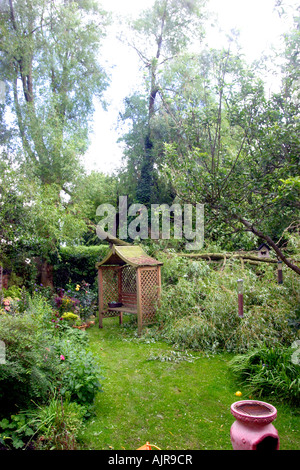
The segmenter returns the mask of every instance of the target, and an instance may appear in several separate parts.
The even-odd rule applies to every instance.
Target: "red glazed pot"
[[[236,419],[236,421],[232,424],[230,432],[231,442],[234,450],[279,450],[279,439],[278,432],[274,426],[270,423],[277,417],[277,411],[275,407],[267,403],[254,400],[244,400],[233,403],[231,406],[231,412]]]

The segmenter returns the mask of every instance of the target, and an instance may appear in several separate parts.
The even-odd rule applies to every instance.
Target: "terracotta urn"
[[[279,439],[278,432],[271,422],[277,417],[277,409],[272,405],[261,401],[253,400],[244,400],[233,403],[231,406],[231,413],[237,420],[232,424],[230,432],[231,442],[234,450],[279,450]]]

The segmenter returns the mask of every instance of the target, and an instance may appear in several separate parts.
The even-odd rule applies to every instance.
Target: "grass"
[[[95,415],[89,420],[81,437],[84,445],[89,449],[104,450],[133,450],[143,445],[148,441],[163,450],[231,450],[230,429],[234,419],[230,412],[230,404],[240,399],[235,396],[237,388],[229,374],[228,363],[233,356],[229,354],[207,355],[200,353],[173,352],[171,347],[162,342],[137,338],[135,328],[129,327],[125,317],[124,325],[120,326],[116,318],[104,320],[104,329],[99,329],[96,325],[89,330],[90,344],[92,351],[102,365],[103,381],[103,393],[99,393],[95,405]],[[274,396],[271,402],[278,409],[278,416],[274,424],[279,433],[281,449],[288,450],[298,449],[300,444],[299,415],[296,410],[286,405],[277,404]],[[242,399],[250,398],[243,394]]]

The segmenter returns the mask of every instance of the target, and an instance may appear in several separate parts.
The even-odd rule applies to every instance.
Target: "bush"
[[[88,347],[88,337],[86,332],[73,328],[73,324],[81,319],[71,311],[63,312],[54,309],[49,299],[39,289],[31,295],[26,294],[26,308],[24,312],[11,309],[0,315],[0,338],[5,346],[5,362],[0,364],[0,438],[0,443],[7,449],[31,448],[42,449],[77,449],[77,435],[82,423],[82,417],[90,414],[96,394],[101,391],[100,378],[100,369]],[[24,413],[12,414],[17,410],[24,410]],[[8,306],[12,306],[11,300]]]
[[[286,272],[284,285],[278,285],[276,281],[276,272],[273,266],[265,266],[252,269],[245,266],[242,271],[239,260],[228,262],[225,267],[220,270],[217,264],[210,265],[202,261],[178,260],[177,256],[163,255],[165,275],[160,306],[157,313],[160,324],[160,334],[168,341],[181,348],[202,349],[212,351],[225,351],[239,353],[264,345],[270,346],[278,345],[287,346],[295,339],[296,331],[292,326],[300,315],[297,309],[297,295],[294,291],[293,282],[293,273]],[[242,276],[244,280],[244,318],[238,317],[237,281]]]
[[[47,405],[38,408],[30,413],[29,425],[35,432],[35,450],[75,450],[79,447],[77,439],[83,425],[83,421],[86,414],[86,409],[77,403],[70,401],[67,397],[63,400],[54,396]]]
[[[89,350],[76,341],[72,340],[70,334],[69,339],[62,338],[57,342],[56,347],[57,354],[61,359],[61,384],[60,391],[63,396],[70,396],[71,400],[78,402],[80,404],[90,408],[92,407],[97,393],[101,391],[100,376],[100,369],[95,360],[95,358]]]
[[[66,284],[84,281],[94,287],[97,275],[95,264],[103,258],[108,253],[109,247],[106,245],[98,245],[96,246],[86,246],[60,247],[59,258],[54,265],[53,273],[54,279],[54,284],[57,286],[65,286]]]
[[[39,406],[32,410],[19,413],[15,415],[11,415],[9,419],[5,418],[0,421],[0,443],[7,449],[59,450],[74,450],[78,448],[78,443],[77,439],[84,422],[84,418],[86,413],[86,409],[80,405],[67,399],[63,400],[54,395],[46,405]]]
[[[237,382],[247,388],[248,392],[260,396],[266,396],[275,395],[277,399],[299,405],[300,403],[300,364],[294,364],[292,360],[293,348],[289,347],[269,348],[264,346],[235,357],[230,364],[230,368]]]
[[[5,345],[5,363],[0,365],[0,399],[2,411],[6,411],[18,407],[29,407],[33,401],[43,402],[48,398],[49,394],[57,380],[59,369],[59,361],[51,349],[51,336],[42,331],[37,322],[29,315],[18,316],[2,315],[0,318],[0,337]]]
[[[25,313],[13,316],[9,314],[0,315],[0,339],[4,342],[6,355],[4,364],[0,364],[0,401],[3,406],[3,413],[13,411],[15,407],[26,408],[32,405],[33,401],[39,404],[46,402],[56,389],[60,388],[64,397],[70,396],[72,400],[90,407],[93,403],[96,394],[101,388],[99,380],[100,376],[99,369],[89,349],[87,333],[71,326],[79,319],[73,312],[67,312],[64,319],[59,312],[55,311],[49,303],[39,292],[28,298],[28,306]]]
[[[69,296],[77,302],[79,314],[84,321],[92,315],[96,313],[97,307],[97,301],[98,295],[95,291],[91,289],[89,284],[83,280],[81,283],[71,284],[66,284],[66,290],[65,294]]]

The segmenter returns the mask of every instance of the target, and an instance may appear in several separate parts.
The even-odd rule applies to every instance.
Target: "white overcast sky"
[[[84,160],[84,164],[88,171],[95,170],[110,173],[115,169],[120,166],[122,154],[121,146],[116,142],[119,136],[116,129],[118,113],[122,106],[123,99],[134,89],[138,72],[138,61],[136,53],[123,45],[115,38],[115,30],[113,26],[102,50],[103,56],[106,60],[106,66],[110,69],[111,83],[105,95],[108,105],[108,110],[104,111],[97,105],[94,120],[94,129],[89,150]],[[233,29],[237,29],[240,33],[239,42],[246,57],[249,61],[258,60],[263,53],[271,51],[271,47],[279,48],[281,44],[280,35],[289,28],[289,24],[283,18],[279,18],[278,13],[273,11],[275,0],[209,0],[208,5],[209,9],[217,15],[219,26],[208,29],[206,41],[210,47],[224,47],[224,34],[218,30],[220,29],[226,33]],[[104,9],[118,16],[128,15],[137,16],[140,11],[152,5],[155,0],[99,0]],[[293,0],[285,0],[296,9],[299,5],[299,1]]]

